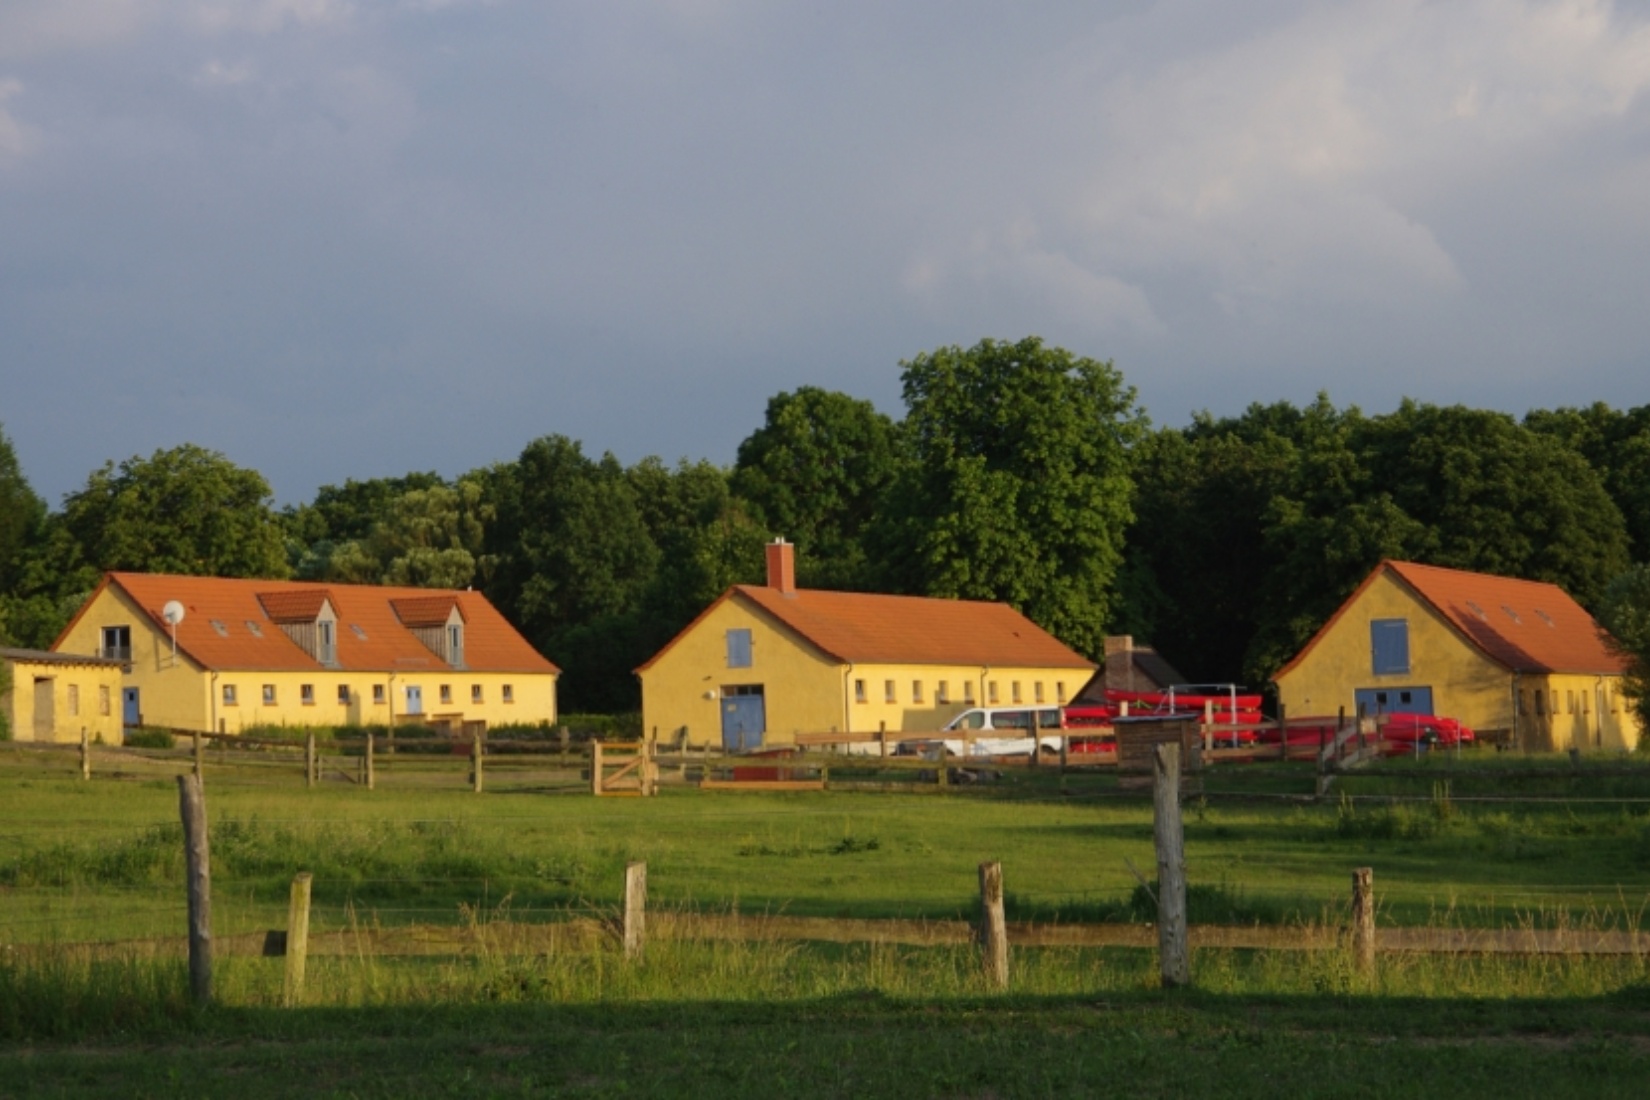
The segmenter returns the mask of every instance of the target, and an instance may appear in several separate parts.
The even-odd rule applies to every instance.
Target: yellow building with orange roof
[[[1605,630],[1563,590],[1552,584],[1397,561],[1386,561],[1377,566],[1301,651],[1274,676],[1280,702],[1293,716],[1394,712],[1428,713],[1455,718],[1490,738],[1533,750],[1600,749],[1622,751],[1635,749],[1643,731],[1620,686],[1628,661],[1613,650]]]
[[[689,744],[739,749],[790,745],[797,733],[935,730],[964,709],[979,706],[1057,706],[1066,703],[1088,681],[1096,666],[1006,604],[803,589],[795,586],[794,547],[781,541],[767,547],[768,584],[733,586],[636,671],[641,681],[644,729],[668,741],[686,732]]]
[[[466,591],[110,572],[52,646],[53,652],[117,660],[124,666],[118,715],[125,725],[233,733],[253,726],[392,725],[416,722],[458,729],[555,721],[557,668],[533,648],[480,593]]]

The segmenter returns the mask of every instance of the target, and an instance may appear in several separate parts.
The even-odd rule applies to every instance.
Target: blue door
[[[123,722],[125,726],[135,727],[141,725],[141,711],[139,701],[139,689],[135,687],[130,687],[122,689],[123,710]]]
[[[422,715],[422,698],[420,686],[410,685],[406,687],[406,715]]]
[[[1434,713],[1431,687],[1402,687],[1404,688],[1356,689],[1355,702],[1359,713],[1371,717],[1381,714],[1404,713],[1430,715]]]
[[[721,701],[722,711],[722,731],[724,750],[737,751],[760,748],[765,727],[765,700],[762,694],[724,695]]]

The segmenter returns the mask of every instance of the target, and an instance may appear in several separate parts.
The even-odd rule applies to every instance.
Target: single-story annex
[[[118,660],[26,649],[0,648],[0,715],[11,738],[20,741],[51,742],[78,742],[83,730],[91,741],[106,744],[120,744],[124,735],[117,705],[122,685],[121,664]]]
[[[1476,730],[1531,750],[1602,749],[1631,750],[1641,735],[1640,725],[1620,687],[1627,660],[1612,650],[1607,634],[1581,606],[1555,585],[1405,562],[1384,561],[1368,576],[1300,652],[1274,676],[1280,703],[1295,716],[1385,712],[1431,713],[1459,719]]]
[[[685,735],[692,746],[720,745],[735,750],[790,744],[798,732],[935,730],[964,709],[979,705],[1064,704],[1091,676],[1096,666],[1004,603],[798,589],[795,584],[793,546],[779,540],[767,547],[768,584],[733,586],[636,671],[641,680],[644,729],[666,741]]]
[[[56,654],[108,658],[124,666],[119,713],[123,724],[230,733],[258,725],[392,725],[416,722],[458,729],[555,720],[557,668],[537,652],[479,592],[467,591],[110,572],[52,646]]]

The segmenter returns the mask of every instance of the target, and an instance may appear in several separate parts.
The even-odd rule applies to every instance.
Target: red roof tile
[[[1007,604],[931,598],[799,589],[789,596],[766,586],[734,586],[711,607],[733,597],[754,604],[827,654],[841,661],[911,664],[1046,667],[1091,670],[1096,666]],[[650,667],[675,644],[675,638],[636,671]],[[698,623],[698,619],[676,637],[681,638]]]
[[[392,599],[390,602],[402,624],[409,628],[420,627],[439,627],[445,625],[456,601],[451,594]]]
[[[1388,571],[1444,617],[1469,643],[1510,671],[1615,675],[1625,672],[1628,662],[1609,648],[1608,633],[1578,604],[1557,585],[1406,562],[1388,561],[1381,563],[1306,646],[1276,675],[1281,675],[1299,663],[1335,621],[1383,571]]]
[[[327,600],[327,592],[322,588],[271,592],[260,591],[257,598],[270,620],[276,623],[299,623],[315,621],[323,605]]]
[[[320,590],[312,583],[131,573],[110,573],[102,584],[117,587],[149,615],[159,630],[170,632],[160,613],[169,600],[179,600],[187,611],[177,630],[178,648],[206,669],[296,670],[318,668],[318,663],[280,629],[266,626],[275,620],[265,610],[268,601],[287,611],[319,592],[330,600],[339,622],[335,644],[338,667],[346,670],[399,671],[442,668],[445,664],[401,622],[391,602],[437,600],[448,610],[456,603],[466,623],[464,645],[466,670],[556,673],[560,670],[536,651],[482,595],[478,592],[335,584]]]

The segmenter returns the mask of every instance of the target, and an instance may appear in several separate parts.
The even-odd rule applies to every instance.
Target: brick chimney
[[[781,537],[766,546],[767,586],[778,591],[785,596],[794,596],[796,592],[794,556],[794,547]]]

